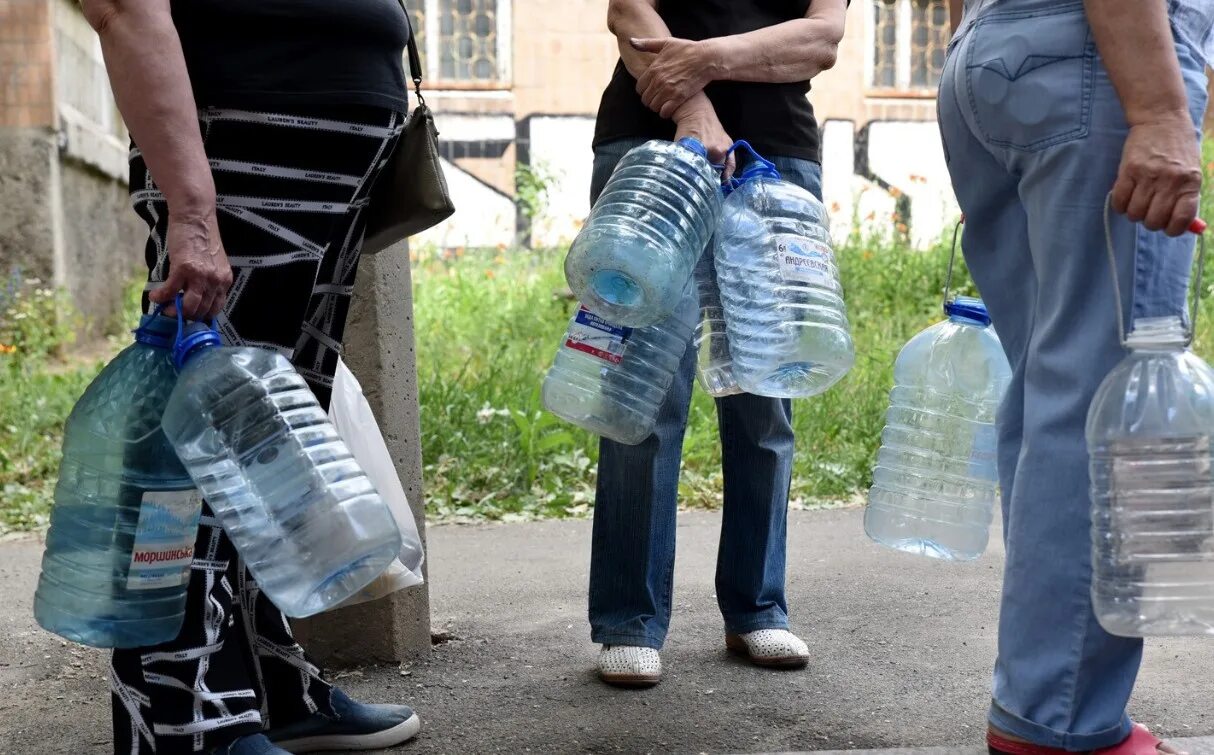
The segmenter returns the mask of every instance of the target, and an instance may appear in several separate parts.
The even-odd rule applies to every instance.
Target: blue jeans
[[[950,46],[939,93],[939,120],[955,192],[966,217],[963,248],[974,278],[986,302],[1015,374],[998,416],[1000,478],[1007,553],[990,719],[996,728],[1044,746],[1080,751],[1110,746],[1127,737],[1131,725],[1125,711],[1141,659],[1142,641],[1111,636],[1098,625],[1090,601],[1091,559],[1088,457],[1084,434],[1087,409],[1100,382],[1122,357],[1103,224],[1104,199],[1114,184],[1128,128],[1120,102],[1095,47],[1081,1],[1002,0],[968,17]],[[1116,216],[1111,226],[1127,326],[1137,317],[1184,314],[1194,238],[1170,239]],[[1205,62],[1178,36],[1175,46],[1186,84],[1197,140],[1206,102]]]
[[[589,612],[594,643],[643,646],[660,649],[665,641],[671,614],[678,484],[682,449],[697,361],[695,349],[688,348],[659,414],[654,434],[636,447],[605,440],[601,442],[591,555]],[[717,598],[728,632],[741,633],[770,628],[788,628],[785,594],[786,516],[794,448],[790,401],[742,394],[716,400],[723,456],[724,510],[716,576]],[[614,141],[596,148],[591,193],[593,204],[620,159],[643,139]],[[821,166],[816,162],[768,155],[786,179],[821,197]]]

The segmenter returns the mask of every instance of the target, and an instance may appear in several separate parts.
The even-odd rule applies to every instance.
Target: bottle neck
[[[974,317],[956,314],[949,315],[949,321],[953,323],[964,325],[972,327],[984,328],[989,325],[989,321],[980,319]]]
[[[189,334],[175,343],[173,350],[173,359],[175,367],[179,372],[200,355],[205,352],[222,345],[219,333],[208,329]]]
[[[1186,348],[1189,340],[1181,317],[1171,316],[1169,317],[1147,318],[1136,318],[1126,343],[1129,348],[1136,351],[1181,351]]]
[[[952,322],[978,327],[985,327],[991,324],[990,315],[981,299],[964,296],[958,296],[945,303],[944,310]]]
[[[134,332],[134,339],[137,343],[154,348],[168,350],[172,349],[176,332],[176,321],[172,318],[152,314],[143,316],[139,326]]]

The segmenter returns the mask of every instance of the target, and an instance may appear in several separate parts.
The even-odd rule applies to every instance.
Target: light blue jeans
[[[601,441],[592,543],[589,596],[589,616],[594,643],[662,648],[671,617],[678,485],[682,450],[697,361],[695,349],[689,347],[659,414],[654,434],[636,447],[605,440]],[[794,450],[790,401],[741,394],[716,400],[723,456],[724,508],[716,576],[717,597],[727,631],[737,633],[788,626],[785,581],[787,505]],[[620,159],[643,140],[628,139],[600,145],[595,151],[591,196],[595,201]],[[784,178],[821,197],[821,166],[815,162],[769,155]]]
[[[1125,711],[1140,663],[1142,642],[1108,635],[1098,624],[1090,603],[1091,556],[1088,459],[1084,434],[1087,409],[1100,382],[1122,357],[1102,220],[1105,197],[1114,184],[1128,128],[1121,105],[1097,52],[1081,1],[1001,0],[968,17],[950,46],[939,93],[939,118],[954,189],[966,218],[963,246],[972,273],[989,309],[1015,375],[999,413],[999,466],[1007,554],[990,718],[995,727],[1040,745],[1080,751],[1109,746],[1127,737],[1131,725]],[[1112,226],[1127,326],[1136,317],[1184,314],[1194,238],[1169,239],[1117,216]],[[1175,44],[1188,92],[1196,140],[1206,105],[1205,60],[1178,36]]]

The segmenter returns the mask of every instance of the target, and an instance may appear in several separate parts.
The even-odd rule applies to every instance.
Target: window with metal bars
[[[506,87],[510,81],[510,34],[511,0],[405,0],[426,70],[424,74],[432,86],[468,89],[494,89]]]
[[[931,90],[938,85],[950,34],[947,0],[869,0],[871,10],[869,35],[871,42],[868,83],[871,88],[902,91]]]

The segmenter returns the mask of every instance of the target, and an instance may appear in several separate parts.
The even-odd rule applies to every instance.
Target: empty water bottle
[[[703,255],[695,269],[695,281],[700,309],[693,340],[693,347],[697,352],[697,378],[701,386],[711,397],[722,397],[742,392],[733,373],[733,367],[717,280],[713,253]]]
[[[942,559],[964,561],[978,558],[987,546],[997,492],[995,412],[1011,378],[1010,367],[981,300],[959,296],[946,306],[947,320],[925,329],[906,344],[895,362],[893,389],[864,519],[866,532],[872,540],[896,549]]]
[[[735,378],[747,393],[784,398],[809,397],[823,392],[849,372],[855,357],[838,273],[832,252],[827,214],[821,203],[805,189],[781,179],[774,165],[757,155],[736,180],[740,185],[726,198],[714,253]]]
[[[1090,455],[1093,555],[1092,599],[1096,615],[1107,632],[1122,636],[1214,634],[1214,370],[1186,347],[1189,338],[1179,317],[1137,319],[1126,343],[1130,354],[1106,377],[1091,403],[1086,431]]]
[[[682,358],[690,343],[696,315],[695,301],[689,288],[676,312],[657,325],[635,329],[612,325],[582,306],[574,315],[543,384],[542,403],[552,413],[592,433],[629,445],[639,444],[654,431],[659,407],[665,399]]]
[[[687,137],[676,143],[655,140],[632,149],[619,163],[591,211],[588,220],[576,238],[565,261],[565,274],[572,291],[585,306],[611,323],[626,327],[646,327],[666,319],[681,301],[696,264],[718,223],[721,205],[720,184],[702,143]]]
[[[85,391],[68,418],[64,432],[63,455],[34,607],[35,620],[44,628],[70,640],[98,647],[140,647],[169,641],[178,635],[184,616],[187,589],[201,503],[193,483],[161,430],[161,416],[176,379],[170,351],[176,331],[176,321],[152,314],[143,318],[134,342],[108,364]]]
[[[222,347],[214,330],[181,340],[174,349],[174,361],[181,373],[164,412],[163,424],[166,435],[262,590],[287,616],[304,617],[338,605],[369,583],[389,565],[400,551],[400,535],[391,513],[330,422],[308,385],[283,356],[270,349]]]

